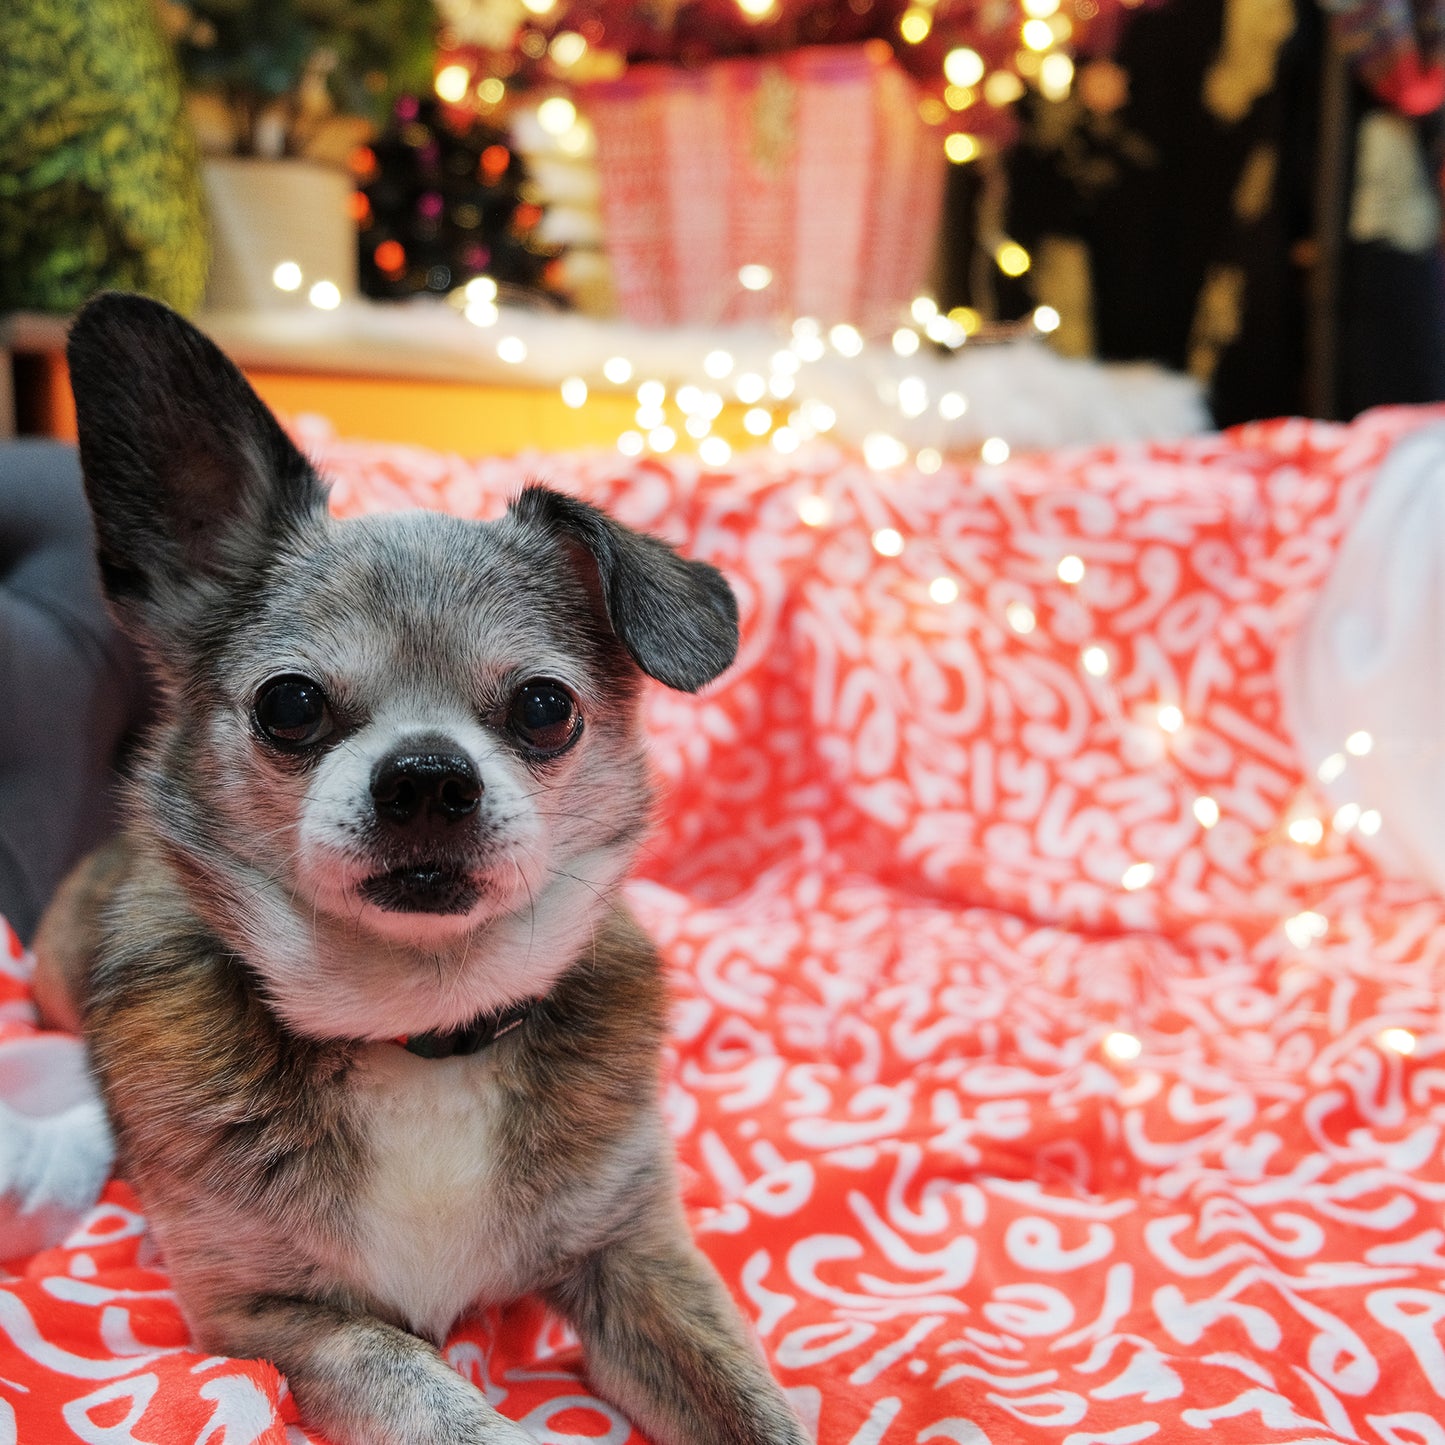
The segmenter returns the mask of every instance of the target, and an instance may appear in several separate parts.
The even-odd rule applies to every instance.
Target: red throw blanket
[[[548,458],[479,462],[311,437],[344,514],[414,504],[489,516],[528,475],[575,491],[723,566],[741,597],[745,640],[738,665],[701,700],[655,692],[649,719],[666,805],[630,898],[670,959],[677,995],[668,1102],[696,1232],[752,1319],[780,1378],[823,1445],[1355,1442],[1445,1445],[1445,1025],[1445,904],[1418,883],[1381,875],[1361,848],[1359,820],[1333,820],[1298,769],[1271,670],[1280,641],[1311,601],[1382,456],[1427,413],[1388,412],[1345,428],[1283,421],[1189,442],[1023,458],[1006,466],[884,478],[837,454],[745,459],[721,475],[680,459]],[[12,1264],[0,1287],[0,1440],[300,1445],[283,1382],[270,1366],[195,1353],[133,1196],[119,1183],[64,1246]],[[637,1439],[590,1394],[574,1341],[527,1300],[459,1327],[448,1358],[541,1441]],[[0,986],[23,1002],[20,959]]]

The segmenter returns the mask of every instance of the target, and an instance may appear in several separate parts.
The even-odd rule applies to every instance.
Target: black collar
[[[526,999],[497,1012],[482,1014],[456,1030],[442,1032],[438,1031],[400,1037],[394,1040],[408,1051],[423,1058],[440,1059],[454,1056],[475,1054],[523,1024],[538,1000]]]

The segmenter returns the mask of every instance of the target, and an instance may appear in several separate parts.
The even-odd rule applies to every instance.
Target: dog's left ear
[[[734,660],[738,647],[738,608],[733,592],[720,571],[708,563],[682,558],[669,544],[621,525],[596,508],[540,485],[529,485],[513,503],[509,513],[521,523],[543,529],[586,550],[595,564],[608,619],[614,632],[642,671],[673,689],[694,692],[723,672]]]

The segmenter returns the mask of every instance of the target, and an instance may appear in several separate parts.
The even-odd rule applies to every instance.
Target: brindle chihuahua
[[[638,716],[642,674],[694,691],[730,664],[737,645],[735,601],[722,575],[564,495],[531,486],[492,524],[421,512],[333,521],[318,477],[234,367],[202,334],[158,303],[120,294],[99,297],[76,320],[68,350],[104,587],[122,624],[146,646],[162,688],[161,720],[138,768],[129,831],[63,891],[42,933],[42,988],[79,1006],[127,1175],[144,1203],[196,1341],[206,1350],[271,1359],[286,1374],[306,1422],[353,1445],[519,1445],[528,1437],[446,1364],[435,1347],[467,1312],[536,1291],[576,1329],[595,1388],[664,1445],[800,1445],[806,1438],[750,1341],[730,1297],[687,1233],[657,1093],[666,1004],[659,958],[618,898],[650,806]]]

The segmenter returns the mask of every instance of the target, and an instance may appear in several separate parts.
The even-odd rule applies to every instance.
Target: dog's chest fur
[[[468,1306],[513,1298],[530,1285],[538,1247],[532,1226],[515,1211],[519,1162],[509,1154],[501,1115],[507,1106],[490,1052],[438,1060],[420,1059],[394,1045],[378,1044],[365,1048],[350,1081],[369,1159],[364,1184],[352,1207],[353,1250],[346,1269],[358,1289],[415,1332],[436,1340]]]

